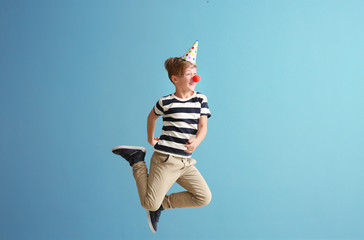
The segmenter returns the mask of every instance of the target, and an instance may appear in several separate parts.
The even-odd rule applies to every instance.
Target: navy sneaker
[[[153,233],[156,233],[157,229],[157,225],[162,211],[164,210],[162,206],[157,210],[155,211],[151,211],[147,210],[148,217],[148,221],[150,228]]]
[[[128,161],[130,165],[131,166],[136,163],[140,161],[144,161],[144,159],[146,152],[146,148],[137,146],[118,146],[113,148],[112,147],[112,152],[115,154],[119,155]]]

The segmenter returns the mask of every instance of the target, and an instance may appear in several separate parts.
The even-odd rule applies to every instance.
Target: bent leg
[[[147,172],[147,168],[144,162],[137,163],[133,165],[133,174],[136,181],[137,186],[141,204],[145,209],[152,211],[156,211],[161,205],[168,191],[179,176],[179,172],[175,170],[179,167],[174,166],[171,162],[164,160],[168,159],[168,155],[162,154],[156,152],[152,155],[149,173],[149,177]]]
[[[165,209],[172,208],[201,207],[209,204],[211,200],[211,193],[209,188],[206,182],[200,173],[195,166],[192,165],[188,167],[187,166],[186,170],[176,182],[188,191],[176,193],[174,193],[168,196],[163,202],[163,206]]]

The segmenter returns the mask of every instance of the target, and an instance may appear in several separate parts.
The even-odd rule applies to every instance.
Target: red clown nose
[[[199,75],[195,75],[193,78],[193,81],[197,83],[198,82],[200,81],[201,77]]]

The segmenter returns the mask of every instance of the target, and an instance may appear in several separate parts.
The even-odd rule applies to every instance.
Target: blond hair
[[[196,65],[183,59],[180,57],[171,57],[166,60],[164,64],[166,71],[167,69],[169,79],[172,81],[172,76],[174,75],[178,77],[179,77],[183,76],[185,69],[189,67],[195,67],[196,69]]]

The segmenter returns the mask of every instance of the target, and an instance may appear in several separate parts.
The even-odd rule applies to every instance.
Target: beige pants
[[[211,193],[207,184],[202,176],[194,165],[196,160],[189,158],[182,158],[155,152],[154,153],[151,159],[149,175],[148,174],[148,170],[144,161],[133,164],[133,173],[137,186],[141,204],[145,209],[153,211],[157,210],[162,205],[164,209],[194,207],[198,207],[208,205],[211,199]],[[167,196],[166,195],[169,190],[175,182],[176,182],[188,191],[174,193]]]

